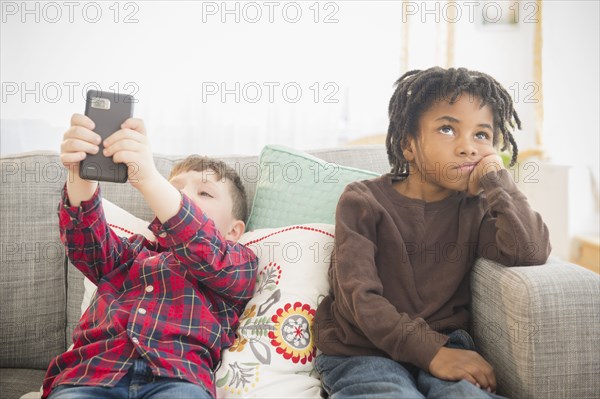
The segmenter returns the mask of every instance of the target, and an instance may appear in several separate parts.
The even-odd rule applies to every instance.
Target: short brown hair
[[[176,163],[170,173],[169,180],[178,175],[190,171],[202,172],[206,170],[210,170],[214,172],[219,180],[223,179],[230,182],[232,186],[230,190],[233,204],[233,214],[236,219],[246,221],[248,211],[247,208],[246,192],[240,177],[237,172],[223,161],[199,155],[191,155],[183,160]]]

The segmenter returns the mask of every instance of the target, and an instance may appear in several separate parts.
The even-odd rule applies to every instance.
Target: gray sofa
[[[478,260],[472,272],[473,318],[473,334],[482,354],[494,366],[499,384],[499,393],[516,398],[597,398],[600,390],[600,283],[598,275],[575,265],[551,258],[545,266],[505,268],[485,259]],[[83,276],[67,263],[59,237],[56,210],[66,174],[55,152],[32,152],[1,158],[0,224],[1,246],[0,283],[0,396],[7,399],[18,398],[27,391],[38,391],[50,359],[66,349],[70,342],[70,336],[79,318],[83,287]],[[384,149],[378,145],[317,151],[311,154],[330,162],[381,172],[389,170]],[[103,184],[103,193],[106,198],[144,220],[150,220],[152,215],[139,194],[130,185]],[[166,175],[174,162],[183,157],[155,155],[155,160],[160,171]],[[239,166],[258,161],[258,157],[222,157],[228,162]],[[249,199],[253,198],[255,186],[247,183]]]

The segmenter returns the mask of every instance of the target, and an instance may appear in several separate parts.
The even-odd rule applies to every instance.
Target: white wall
[[[544,63],[544,105],[545,109],[544,134],[545,145],[553,162],[560,164],[575,165],[585,165],[593,173],[597,183],[600,166],[600,152],[599,83],[600,67],[599,56],[600,46],[599,42],[600,34],[599,25],[600,3],[596,1],[545,1],[544,6],[544,45],[543,49]]]
[[[105,90],[135,91],[138,99],[135,114],[147,122],[155,150],[167,153],[257,153],[266,143],[281,143],[302,148],[334,146],[353,136],[383,132],[387,126],[387,103],[400,70],[396,45],[401,27],[396,21],[400,6],[394,2],[341,2],[319,3],[316,8],[313,2],[279,2],[273,10],[273,22],[269,21],[269,8],[258,1],[263,17],[254,24],[256,8],[245,8],[245,2],[228,2],[225,7],[232,11],[237,4],[239,23],[235,14],[224,14],[223,2],[159,1],[135,1],[121,5],[117,24],[112,2],[83,3],[74,11],[74,23],[69,23],[67,7],[62,8],[62,19],[52,24],[44,15],[44,6],[39,6],[40,21],[35,23],[35,14],[23,14],[22,2],[8,2],[17,6],[17,14],[3,13],[1,71],[4,87],[17,85],[19,92],[3,99],[2,119],[40,119],[58,128],[51,130],[54,149],[72,113],[84,111],[83,85],[95,82]],[[224,84],[231,90],[238,82],[242,98],[236,103],[235,95],[202,97],[203,87]],[[91,6],[83,15],[84,4],[100,4],[102,18],[96,23],[87,22],[95,15]],[[253,104],[254,90],[243,95],[244,84],[251,90],[254,81],[263,91],[261,100]],[[292,86],[287,99],[281,89],[287,84],[302,88],[299,102],[292,102],[295,92]],[[39,100],[32,93],[22,97],[22,87],[33,89],[39,84]],[[31,137],[28,141],[32,147],[49,144],[48,140]],[[77,84],[73,100],[68,97],[69,81]],[[265,82],[277,85],[272,102]],[[132,11],[137,23],[123,23],[124,17]],[[298,22],[292,24],[297,6],[303,15]],[[55,102],[54,84],[64,90]],[[6,131],[2,139],[6,145],[16,138],[6,137]],[[318,87],[320,96],[316,103],[314,96]],[[209,13],[217,7],[217,15]]]
[[[518,24],[482,24],[482,17],[494,18],[494,10],[500,5],[508,17],[513,2],[482,1],[456,3],[462,15],[449,14],[448,2],[354,1],[317,2],[276,2],[272,10],[262,2],[227,2],[227,10],[238,10],[227,15],[221,2],[163,1],[107,2],[75,2],[72,10],[63,2],[3,1],[0,31],[0,78],[2,82],[0,154],[38,149],[57,150],[71,113],[84,111],[84,86],[134,93],[139,100],[134,113],[145,120],[155,153],[256,154],[266,143],[280,143],[303,149],[337,146],[360,136],[385,133],[387,129],[387,106],[394,82],[401,74],[404,22],[410,23],[408,70],[446,64],[447,18],[455,21],[454,65],[488,72],[509,90],[523,122],[523,131],[514,134],[521,150],[533,147],[535,127],[534,102],[527,101],[533,79],[533,47],[535,20],[543,16],[543,98],[544,102],[543,145],[549,159],[537,163],[536,182],[522,187],[550,226],[558,255],[565,258],[573,235],[598,230],[599,118],[599,1],[545,1],[540,11],[534,1],[520,1]],[[236,102],[234,96],[202,95],[208,84],[233,88],[237,81],[241,87],[254,81],[263,89],[261,100],[252,103],[253,90]],[[280,88],[289,83],[300,87],[304,93],[296,104],[285,98]],[[266,82],[278,85],[271,103]],[[317,86],[321,93],[318,102],[313,98]],[[258,9],[263,13],[259,21],[253,24]],[[303,15],[293,24],[298,7]],[[330,102],[324,101],[325,94],[332,94]]]
[[[556,255],[568,259],[572,254],[574,247],[573,237],[577,235],[598,235],[600,231],[599,218],[599,197],[598,186],[600,167],[599,79],[600,71],[599,54],[600,46],[599,42],[600,34],[599,27],[600,3],[594,1],[546,2],[544,4],[543,28],[544,40],[543,54],[544,64],[544,146],[549,156],[548,163],[540,163],[540,183],[536,190],[544,194],[530,202],[540,209],[550,228]]]
[[[360,136],[385,133],[387,129],[387,105],[395,81],[404,71],[400,67],[404,20],[409,20],[411,29],[409,68],[426,68],[436,64],[445,66],[446,2],[422,2],[408,2],[416,7],[410,14],[401,1],[346,1],[324,2],[276,2],[270,23],[266,2],[227,2],[226,9],[239,11],[227,15],[221,2],[161,1],[112,2],[76,2],[70,21],[69,8],[60,2],[19,2],[3,1],[0,72],[3,85],[2,114],[2,153],[15,149],[56,148],[70,115],[83,110],[83,87],[96,82],[104,90],[134,91],[139,101],[134,112],[147,122],[155,150],[168,153],[197,152],[213,154],[234,153],[256,153],[266,143],[280,143],[302,148],[334,146]],[[458,2],[463,12],[456,24],[455,65],[488,72],[506,86],[518,88],[531,81],[532,24],[521,23],[515,27],[480,26],[485,2],[477,1],[466,7]],[[232,89],[237,81],[242,89],[245,84],[256,82],[263,88],[262,100],[254,104],[243,96],[238,104],[230,94],[223,102],[218,94],[202,99],[203,85],[222,84]],[[530,146],[534,127],[532,104],[517,103],[526,128],[517,137],[524,148]],[[300,102],[292,103],[283,97],[281,88],[287,83],[298,84],[304,92]],[[269,103],[266,82],[277,82],[274,101]],[[303,14],[298,22],[290,23],[295,17],[296,3]],[[313,101],[315,82],[321,93],[319,101]],[[261,19],[253,24],[257,9],[262,11]],[[22,118],[36,121],[34,127],[22,122]],[[333,103],[324,102],[327,93],[332,94]],[[70,99],[69,86],[74,86],[74,96]],[[98,8],[102,14],[93,22]]]

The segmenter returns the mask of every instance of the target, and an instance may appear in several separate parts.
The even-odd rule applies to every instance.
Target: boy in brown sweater
[[[520,122],[509,95],[499,83],[488,75],[475,71],[434,67],[424,71],[410,71],[400,78],[389,105],[390,122],[385,146],[393,171],[381,177],[349,184],[339,200],[336,215],[336,244],[330,272],[331,293],[321,303],[316,314],[316,345],[323,352],[317,357],[316,366],[321,375],[324,390],[333,397],[405,398],[496,397],[496,381],[492,366],[478,354],[468,333],[470,296],[469,280],[471,268],[476,258],[482,256],[508,266],[538,265],[545,263],[550,252],[548,230],[540,216],[531,209],[525,197],[518,189],[496,150],[501,141],[503,150],[512,149],[512,165],[516,161],[517,147],[511,132]]]

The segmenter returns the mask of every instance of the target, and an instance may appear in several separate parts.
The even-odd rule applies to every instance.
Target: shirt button
[[[164,238],[168,235],[167,234],[166,232],[163,232],[159,234],[159,237]]]
[[[147,286],[145,289],[145,291],[149,293],[152,292],[153,292],[154,288],[153,286]]]
[[[138,310],[138,314],[139,313],[143,315],[147,314],[146,313],[146,310],[143,308],[139,308]]]
[[[132,342],[134,342],[136,344],[140,343],[139,342],[138,338],[134,337],[132,338]]]

